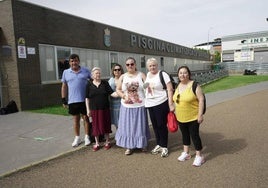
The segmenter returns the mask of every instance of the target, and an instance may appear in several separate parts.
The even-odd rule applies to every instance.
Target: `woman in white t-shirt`
[[[167,149],[168,141],[167,116],[169,111],[174,111],[174,107],[172,98],[173,94],[173,89],[171,81],[169,76],[166,72],[162,72],[165,83],[166,83],[167,89],[163,89],[163,86],[160,80],[160,71],[158,68],[158,63],[155,58],[151,58],[147,60],[147,67],[148,71],[144,86],[145,92],[145,106],[148,110],[154,131],[156,140],[156,145],[150,153],[155,154],[161,153],[161,157],[168,157],[168,147]]]
[[[133,153],[134,149],[139,148],[143,151],[147,150],[148,141],[150,138],[150,133],[148,123],[147,113],[144,104],[145,102],[144,91],[143,87],[145,78],[145,74],[137,70],[136,65],[136,61],[133,57],[128,57],[125,63],[127,72],[120,76],[116,90],[118,94],[122,98],[121,101],[120,111],[119,113],[118,128],[115,137],[116,145],[121,147],[126,148],[125,155],[130,155]]]

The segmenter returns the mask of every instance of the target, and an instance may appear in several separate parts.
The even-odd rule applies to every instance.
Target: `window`
[[[146,68],[146,65],[145,56],[141,56],[141,68]]]
[[[160,64],[162,68],[164,65],[164,57],[161,57],[160,60]]]
[[[55,47],[51,46],[40,45],[39,48],[40,60],[41,78],[42,82],[50,81],[54,81],[57,80],[57,76],[56,72],[57,66],[56,68],[55,57],[54,48]]]
[[[58,68],[57,67],[58,71],[57,69],[58,75],[58,79],[61,79],[62,78],[62,74],[64,70],[69,68],[69,60],[68,60],[71,53],[71,50],[69,48],[65,48],[57,47],[57,54],[56,52],[57,56]]]
[[[110,55],[110,63],[111,67],[109,68],[113,68],[112,67],[115,63],[119,63],[118,58],[118,53],[111,52]]]
[[[58,81],[62,78],[62,74],[64,70],[69,68],[69,64],[68,59],[71,53],[71,48],[59,47],[52,46],[48,45],[39,45],[40,63],[41,75],[41,79],[43,83],[46,82],[53,82]]]

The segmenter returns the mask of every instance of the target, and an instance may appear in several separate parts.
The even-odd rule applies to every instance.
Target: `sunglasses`
[[[134,66],[134,63],[129,63],[131,64],[126,64],[126,66]]]
[[[114,71],[121,71],[121,69],[114,69]]]
[[[176,103],[178,104],[179,103],[180,95],[179,93],[177,96]]]

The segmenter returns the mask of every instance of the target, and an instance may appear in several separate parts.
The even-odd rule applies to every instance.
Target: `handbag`
[[[172,112],[170,111],[167,116],[167,126],[169,131],[173,133],[177,131],[178,129],[178,123],[175,115],[174,112]]]

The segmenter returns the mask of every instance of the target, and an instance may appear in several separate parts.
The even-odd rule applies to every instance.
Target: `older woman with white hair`
[[[92,78],[93,80],[88,82],[86,90],[86,103],[87,115],[92,118],[92,135],[96,137],[95,138],[96,143],[93,147],[93,151],[96,151],[100,149],[99,136],[101,135],[105,135],[106,142],[105,143],[103,148],[107,150],[111,148],[111,145],[109,141],[109,134],[112,132],[111,127],[110,106],[109,105],[109,96],[116,97],[118,96],[116,92],[113,91],[108,82],[109,81],[103,80],[101,78],[101,69],[98,67],[94,67],[92,70]]]
[[[148,71],[144,86],[145,90],[145,107],[148,109],[156,139],[156,145],[150,153],[155,154],[161,153],[161,157],[168,157],[168,138],[167,119],[167,115],[169,111],[174,111],[173,98],[172,100],[173,94],[173,89],[169,75],[165,72],[162,72],[164,81],[166,85],[166,89],[164,89],[160,79],[160,75],[161,73],[158,67],[158,63],[155,58],[151,58],[147,60],[147,67]]]

